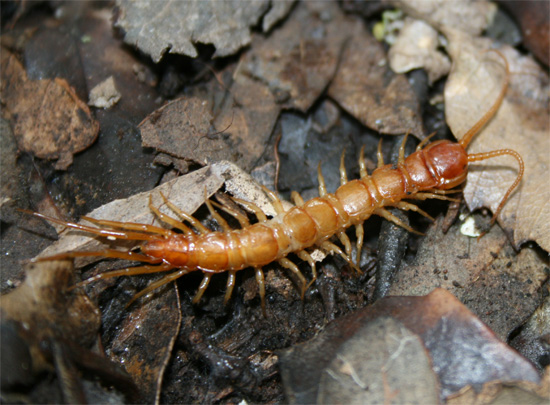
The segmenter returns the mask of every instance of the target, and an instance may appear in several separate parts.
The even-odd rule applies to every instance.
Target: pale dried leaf
[[[490,2],[483,0],[456,0],[452,1],[444,0],[391,0],[392,4],[406,12],[409,15],[419,19],[425,20],[438,29],[445,27],[452,28],[475,35],[479,35],[491,22],[497,9],[496,5]]]
[[[404,25],[397,38],[395,43],[390,49],[388,56],[392,70],[397,73],[405,73],[411,70],[422,68],[427,72],[430,83],[432,83],[450,72],[450,61],[447,56],[437,50],[439,45],[438,34],[436,30],[426,23],[420,20],[415,20],[407,18]]]
[[[468,149],[468,153],[478,153],[507,148],[517,151],[525,161],[525,173],[519,187],[509,199],[499,217],[499,223],[513,235],[513,242],[517,247],[529,240],[534,240],[545,250],[550,251],[550,189],[548,185],[548,173],[550,169],[550,136],[548,100],[548,77],[531,58],[522,56],[512,48],[504,47],[500,49],[511,67],[510,84],[507,95],[495,116],[474,139]],[[457,140],[492,106],[502,87],[505,73],[502,59],[494,52],[486,52],[489,42],[472,39],[469,35],[447,29],[446,34],[449,40],[449,53],[453,60],[453,68],[445,90],[446,119]],[[467,202],[471,210],[487,206],[494,211],[517,175],[517,162],[510,157],[502,157],[478,162],[470,167],[467,184],[464,193]]]

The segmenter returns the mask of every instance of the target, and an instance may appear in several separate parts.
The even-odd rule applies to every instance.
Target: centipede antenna
[[[186,269],[182,269],[180,270],[165,276],[159,280],[152,283],[147,287],[133,296],[131,300],[127,303],[125,307],[127,308],[134,302],[141,297],[148,294],[153,291],[175,280],[184,275],[189,273],[190,271]]]
[[[486,52],[492,51],[499,55],[504,62],[505,68],[505,77],[503,86],[499,95],[494,103],[488,111],[467,131],[459,142],[462,147],[466,149],[472,139],[485,125],[495,114],[499,108],[506,94],[509,82],[510,71],[508,62],[505,56],[499,51],[495,49],[491,49]]]
[[[494,213],[490,223],[493,224],[504,206],[509,197],[521,180],[523,176],[524,172],[524,163],[522,158],[520,154],[514,150],[508,149],[499,150],[468,155],[468,162],[473,162],[480,161],[488,159],[495,157],[502,156],[506,155],[514,157],[517,161],[519,165],[519,169],[518,174],[514,182],[508,189]]]
[[[236,274],[235,270],[232,270],[228,271],[228,277],[226,286],[226,290],[224,298],[224,304],[225,306],[230,299],[235,285]]]
[[[321,167],[321,163],[319,163],[318,166],[318,179],[319,187],[318,185],[319,192],[319,196],[322,197],[326,195],[327,193],[327,191],[325,181],[323,176]]]
[[[192,298],[192,303],[195,304],[199,302],[207,288],[210,282],[211,276],[212,278],[213,273],[211,273],[203,272],[203,278],[197,291],[193,299]]]
[[[340,182],[342,186],[348,182],[348,179],[345,166],[345,148],[342,152],[340,160],[340,165],[339,169],[340,173]]]
[[[363,178],[368,176],[368,175],[366,167],[366,163],[364,155],[365,146],[364,145],[361,147],[359,160],[360,178]]]
[[[153,196],[149,195],[149,208],[154,215],[162,221],[170,225],[174,228],[179,229],[187,235],[194,235],[193,231],[183,223],[163,213],[156,207],[152,203],[152,197]],[[172,231],[170,237],[174,234]]]
[[[209,234],[207,233],[211,232],[195,218],[184,211],[180,209],[168,200],[164,194],[161,191],[160,194],[164,201],[167,206],[175,213],[187,221],[198,230],[201,235]]]

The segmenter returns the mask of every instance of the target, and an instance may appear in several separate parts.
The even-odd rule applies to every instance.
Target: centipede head
[[[438,183],[437,189],[452,189],[465,181],[467,176],[468,154],[462,145],[446,140],[432,142],[423,149],[426,161]]]

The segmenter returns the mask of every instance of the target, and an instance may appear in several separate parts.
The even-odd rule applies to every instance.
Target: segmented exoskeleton
[[[363,149],[359,157],[360,179],[348,181],[342,154],[340,168],[341,186],[333,193],[328,193],[319,167],[319,197],[304,202],[297,192],[291,193],[295,206],[285,211],[277,194],[265,189],[273,201],[277,215],[270,219],[254,204],[236,198],[232,199],[256,214],[258,222],[251,225],[247,216],[212,201],[205,201],[210,213],[223,228],[223,232],[214,232],[203,226],[198,220],[177,208],[162,195],[165,202],[172,211],[194,227],[196,232],[182,222],[162,213],[150,203],[150,209],[160,220],[181,232],[145,224],[117,222],[83,217],[97,227],[68,222],[34,213],[38,217],[76,229],[105,237],[142,241],[140,252],[132,251],[102,250],[94,252],[67,252],[37,260],[53,260],[89,256],[97,256],[141,261],[145,265],[103,273],[86,280],[82,283],[118,276],[172,271],[136,295],[133,300],[192,271],[202,270],[204,277],[192,302],[199,302],[214,273],[228,272],[225,302],[231,297],[237,271],[250,267],[254,268],[260,294],[262,308],[265,314],[265,288],[263,266],[276,261],[296,275],[301,283],[301,297],[317,277],[315,262],[308,250],[315,247],[340,256],[359,272],[358,266],[351,260],[351,243],[345,231],[355,225],[357,240],[357,256],[359,260],[363,241],[363,222],[373,215],[378,215],[412,232],[416,232],[385,208],[392,207],[415,211],[431,219],[428,214],[407,200],[443,199],[453,200],[446,195],[466,180],[468,164],[504,155],[514,156],[519,165],[518,175],[504,196],[493,217],[493,222],[523,176],[524,166],[521,156],[515,150],[505,149],[468,155],[466,149],[475,134],[488,122],[498,109],[506,92],[508,81],[508,67],[506,62],[506,81],[495,103],[483,117],[457,143],[445,140],[428,143],[429,137],[422,141],[411,155],[404,157],[405,138],[400,148],[397,165],[384,165],[380,143],[378,149],[378,167],[368,176]],[[296,264],[286,258],[292,252],[312,267],[312,280],[308,283]],[[225,211],[240,223],[242,229],[232,229],[215,208]],[[344,246],[343,250],[329,240],[336,235]]]

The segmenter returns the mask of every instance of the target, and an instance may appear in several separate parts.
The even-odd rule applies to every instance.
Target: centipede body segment
[[[328,193],[319,167],[319,197],[306,201],[296,192],[292,192],[293,207],[285,211],[279,197],[270,190],[264,189],[273,202],[277,215],[270,219],[254,204],[236,198],[232,199],[255,214],[259,222],[250,225],[248,217],[237,211],[207,199],[206,206],[215,220],[220,224],[222,231],[211,231],[190,215],[179,209],[162,195],[165,203],[179,219],[164,214],[150,202],[149,207],[154,214],[171,229],[151,225],[84,218],[95,226],[91,226],[59,220],[36,213],[32,215],[82,231],[105,237],[140,241],[139,252],[133,251],[124,252],[109,249],[93,252],[67,252],[37,260],[54,260],[88,256],[134,260],[144,263],[136,267],[102,273],[83,281],[81,284],[112,277],[163,272],[169,273],[133,297],[132,301],[190,272],[202,271],[203,279],[193,300],[198,303],[207,288],[212,276],[217,273],[228,272],[225,302],[229,300],[235,285],[235,273],[247,267],[254,268],[262,306],[265,314],[265,287],[263,266],[276,262],[293,273],[299,281],[302,299],[306,290],[318,278],[315,262],[308,250],[319,247],[328,253],[340,255],[352,268],[359,272],[358,264],[351,260],[352,244],[345,231],[352,226],[356,228],[357,260],[359,260],[364,236],[363,223],[372,215],[378,215],[412,232],[418,233],[385,208],[390,207],[414,211],[429,218],[428,214],[407,200],[424,200],[429,199],[454,200],[447,195],[466,180],[468,164],[507,154],[517,160],[519,167],[517,178],[507,191],[493,216],[493,222],[523,176],[524,166],[522,158],[516,151],[505,149],[470,155],[465,151],[472,139],[497,111],[506,93],[508,76],[508,67],[506,62],[506,81],[496,101],[483,117],[457,142],[444,140],[428,143],[429,137],[421,142],[414,153],[404,157],[405,138],[401,146],[397,165],[384,165],[380,145],[378,151],[378,167],[368,176],[363,149],[359,158],[360,179],[348,180],[342,157],[340,168],[341,186],[333,193]],[[308,262],[312,270],[312,277],[309,283],[295,263],[286,257],[292,252],[302,260]],[[232,229],[217,210],[223,211],[237,220],[242,229]],[[330,240],[335,236],[341,241],[343,249]]]

